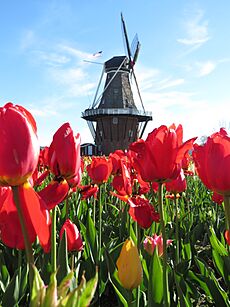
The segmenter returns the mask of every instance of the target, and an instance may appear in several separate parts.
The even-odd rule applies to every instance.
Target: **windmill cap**
[[[114,56],[114,57],[105,62],[105,68],[106,72],[107,72],[114,69],[118,69],[120,67],[121,69],[129,72],[130,71],[129,66],[129,61],[127,57],[128,56]]]

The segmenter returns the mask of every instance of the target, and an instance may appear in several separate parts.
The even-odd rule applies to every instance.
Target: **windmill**
[[[82,118],[87,120],[89,127],[99,154],[103,154],[107,155],[117,149],[121,149],[124,150],[128,148],[129,144],[142,137],[148,121],[152,120],[152,113],[145,111],[141,97],[139,88],[134,70],[134,67],[137,60],[140,48],[140,43],[136,34],[131,45],[129,44],[127,32],[124,19],[121,13],[121,21],[124,39],[127,55],[119,56],[115,56],[105,62],[102,73],[91,108],[85,110],[82,114]],[[131,87],[131,78],[133,78],[141,104],[142,110],[136,108]],[[98,93],[104,76],[106,77],[104,88],[101,94]]]

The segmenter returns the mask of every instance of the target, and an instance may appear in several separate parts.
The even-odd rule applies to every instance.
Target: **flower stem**
[[[224,205],[225,213],[226,223],[226,227],[229,231],[230,229],[230,196],[224,196]]]
[[[176,265],[178,264],[180,260],[179,247],[179,226],[178,209],[178,201],[175,193],[174,195],[174,201],[175,207],[176,223],[176,231],[175,235],[176,239]]]
[[[137,248],[140,256],[140,238],[141,240],[140,232],[140,228],[137,222],[135,224],[136,235],[137,241]],[[139,307],[140,301],[140,284],[136,289],[136,307]]]
[[[166,250],[167,244],[166,234],[164,217],[163,198],[163,185],[160,181],[158,191],[158,199],[160,214],[160,222],[162,234],[163,242],[163,288],[164,302],[164,306],[167,307],[169,306],[169,295],[168,284],[167,265],[167,248]]]
[[[51,242],[51,264],[53,274],[55,272],[56,272],[57,265],[56,258],[57,258],[56,253],[56,208],[55,206],[52,210],[52,225]]]
[[[95,226],[96,216],[96,199],[97,198],[93,197],[93,222]]]
[[[101,254],[102,238],[102,213],[103,209],[102,204],[102,185],[100,185],[99,190],[99,231],[98,229],[99,235],[99,264],[101,260]]]
[[[32,268],[34,264],[34,260],[33,255],[32,246],[30,242],[28,232],[27,230],[25,221],[22,208],[21,207],[20,199],[19,194],[19,187],[17,186],[12,186],[13,197],[15,205],[17,209],[19,219],[23,236],[24,240],[25,247],[26,253],[27,261],[29,265],[29,278],[30,290],[32,290],[33,282],[33,276],[34,278],[33,270]]]
[[[128,292],[128,299],[127,304],[128,302],[128,307],[131,307],[132,306],[132,302],[133,298],[132,292],[130,289]]]

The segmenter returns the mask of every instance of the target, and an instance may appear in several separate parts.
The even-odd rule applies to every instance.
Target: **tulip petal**
[[[50,218],[49,213],[44,202],[39,196],[33,189],[28,182],[23,185],[18,187],[19,191],[19,195],[21,204],[26,215],[27,213],[29,218],[30,219],[32,224],[39,239],[41,245],[45,247],[49,244],[50,238],[50,226],[51,222]]]
[[[62,180],[61,182],[55,181],[49,182],[51,183],[42,190],[38,192],[38,194],[44,201],[48,210],[49,210],[53,209],[56,205],[60,204],[65,198],[67,195],[69,190],[69,186],[66,180]]]
[[[8,189],[1,198],[0,201],[1,203],[3,201],[0,212],[0,236],[3,243],[9,247],[12,248],[24,249],[25,247],[24,240],[19,219],[17,209],[14,203],[12,190],[9,187]],[[23,213],[27,231],[28,232],[29,240],[31,243],[35,241],[36,235],[34,228],[32,224],[29,216],[27,210],[24,210],[24,205],[25,204],[21,203],[21,208]]]

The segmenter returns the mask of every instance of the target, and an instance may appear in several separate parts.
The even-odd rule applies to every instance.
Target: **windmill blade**
[[[138,40],[137,44],[133,57],[133,65],[136,63],[139,53],[141,45],[139,41]]]
[[[134,78],[137,89],[138,95],[139,95],[139,99],[140,99],[143,110],[145,113],[145,110],[142,99],[139,88],[137,81],[136,76],[133,69],[132,70],[132,75]]]
[[[125,45],[127,52],[130,64],[132,62],[132,58],[130,46],[129,44],[127,32],[124,19],[122,13],[121,14],[122,29],[123,33],[125,42]]]
[[[131,55],[134,63],[134,59],[136,59],[138,55],[139,51],[141,45],[139,41],[138,36],[136,33],[132,41],[131,46]]]

